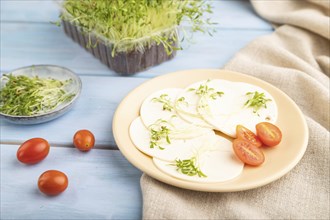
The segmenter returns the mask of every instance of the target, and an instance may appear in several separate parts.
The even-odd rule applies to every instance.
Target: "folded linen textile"
[[[224,68],[254,76],[269,82],[289,95],[303,111],[309,127],[309,143],[304,156],[295,168],[278,180],[265,186],[247,191],[224,193],[209,193],[186,190],[164,184],[144,174],[141,179],[141,186],[143,198],[143,219],[150,219],[330,219],[329,205],[329,129],[330,125],[329,112],[330,101],[329,96],[330,52],[330,22],[329,18],[330,10],[330,4],[329,0],[311,1],[266,1],[257,0],[251,2],[259,15],[273,23],[276,29],[273,34],[256,39],[238,53]]]

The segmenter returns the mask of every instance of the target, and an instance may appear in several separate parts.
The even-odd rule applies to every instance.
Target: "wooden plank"
[[[245,0],[213,0],[215,1],[210,1],[213,7],[213,14],[211,15],[212,21],[216,22],[218,27],[233,29],[271,29],[271,26],[265,21],[261,19],[255,14],[249,1]],[[11,0],[9,1],[1,1],[1,20],[5,22],[11,22],[15,21],[26,22],[43,22],[47,23],[51,21],[58,21],[59,9],[58,4],[53,0]]]
[[[111,70],[69,38],[65,36],[64,31],[60,28],[50,24],[12,23],[2,23],[1,40],[1,71],[8,71],[22,66],[26,66],[34,64],[52,64],[65,66],[80,74],[93,75],[119,76]],[[199,33],[194,35],[193,44],[183,43],[184,50],[178,52],[175,58],[167,62],[134,75],[134,77],[146,77],[148,78],[170,72],[187,69],[204,68],[220,68],[240,49],[257,37],[271,33],[271,30],[228,30],[218,29],[218,32],[212,37],[206,34]]]
[[[17,161],[16,156],[16,151],[18,146],[1,145],[1,219],[141,219],[142,205],[142,201],[139,183],[141,172],[135,168],[123,157],[119,151],[103,150],[92,150],[88,153],[84,153],[72,148],[64,148],[53,146],[47,158],[43,161],[37,164],[27,166]],[[48,197],[38,191],[37,184],[38,178],[45,170],[54,169],[62,171],[68,176],[69,182],[68,188],[60,195],[53,197]]]
[[[57,144],[69,146],[72,146],[72,139],[75,132],[81,129],[88,129],[94,133],[96,140],[96,148],[117,148],[115,144],[112,132],[112,118],[117,106],[130,90],[136,87],[146,80],[145,79],[118,77],[104,77],[100,76],[94,77],[86,76],[82,76],[82,92],[77,103],[72,110],[61,117],[46,123],[34,125],[16,125],[1,120],[0,125],[1,139],[1,143],[14,143],[19,144],[30,138],[37,137],[41,137],[47,139],[50,143],[55,145]]]

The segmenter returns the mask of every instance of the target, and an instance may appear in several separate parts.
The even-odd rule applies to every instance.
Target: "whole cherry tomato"
[[[24,142],[19,148],[17,152],[17,159],[21,162],[27,164],[34,164],[39,162],[45,158],[48,154],[50,149],[50,145],[49,144],[45,139],[39,138],[33,138]]]
[[[262,146],[262,142],[260,140],[257,136],[256,134],[255,134],[247,128],[242,125],[237,125],[236,128],[236,132],[237,138],[245,140],[249,142],[257,147],[261,147]]]
[[[275,125],[268,122],[262,122],[256,125],[256,127],[257,135],[260,139],[264,145],[271,147],[278,145],[281,141],[282,137],[282,134],[279,128]]]
[[[38,187],[40,191],[47,195],[52,196],[57,195],[64,191],[67,188],[68,184],[68,179],[66,175],[63,172],[55,170],[48,170],[41,174],[38,181]]]
[[[233,149],[237,157],[243,162],[249,165],[254,166],[258,166],[262,164],[264,162],[265,158],[263,153],[261,149],[255,146],[248,141],[240,139],[235,139],[233,142]]]
[[[88,130],[80,130],[76,132],[73,138],[73,143],[75,147],[82,151],[88,151],[94,147],[95,142],[95,138],[93,134],[93,133]]]

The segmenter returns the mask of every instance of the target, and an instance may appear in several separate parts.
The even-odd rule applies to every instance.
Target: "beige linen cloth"
[[[259,188],[240,192],[224,193],[212,193],[198,192],[181,189],[162,183],[144,174],[141,179],[141,185],[143,197],[143,219],[150,219],[330,219],[329,208],[329,119],[329,86],[330,64],[329,52],[330,2],[326,0],[314,1],[292,0],[280,0],[264,1],[259,0],[251,2],[258,14],[262,17],[273,23],[276,28],[273,34],[256,39],[238,53],[224,68],[240,72],[257,77],[272,84],[286,93],[296,102],[303,112],[307,121],[310,133],[307,151],[296,167],[287,174],[275,182]]]

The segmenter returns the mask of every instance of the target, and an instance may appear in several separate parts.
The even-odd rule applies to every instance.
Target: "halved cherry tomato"
[[[257,136],[256,134],[255,134],[247,128],[242,125],[237,125],[236,128],[236,132],[237,138],[245,140],[249,142],[257,147],[261,147],[262,146],[262,142],[260,140]]]
[[[50,145],[49,144],[45,139],[41,138],[33,138],[24,142],[19,148],[16,155],[18,160],[23,163],[28,164],[34,164],[39,162],[45,158],[48,154],[50,149]]]
[[[263,153],[261,149],[255,146],[248,141],[240,139],[235,139],[233,142],[233,149],[237,157],[243,162],[249,165],[255,166],[259,166],[260,165],[264,162],[265,158]]]
[[[63,172],[55,170],[49,170],[41,174],[41,175],[38,180],[38,187],[40,191],[47,195],[53,196],[56,195],[60,194],[62,192],[67,188],[68,184],[68,179],[66,175]]]
[[[82,151],[88,151],[94,147],[95,142],[95,138],[93,134],[93,133],[88,130],[80,130],[76,132],[73,138],[73,143],[75,147]]]
[[[257,135],[260,139],[264,145],[272,147],[277,145],[281,142],[282,136],[282,134],[279,128],[275,125],[268,122],[262,122],[256,125],[256,127]]]

